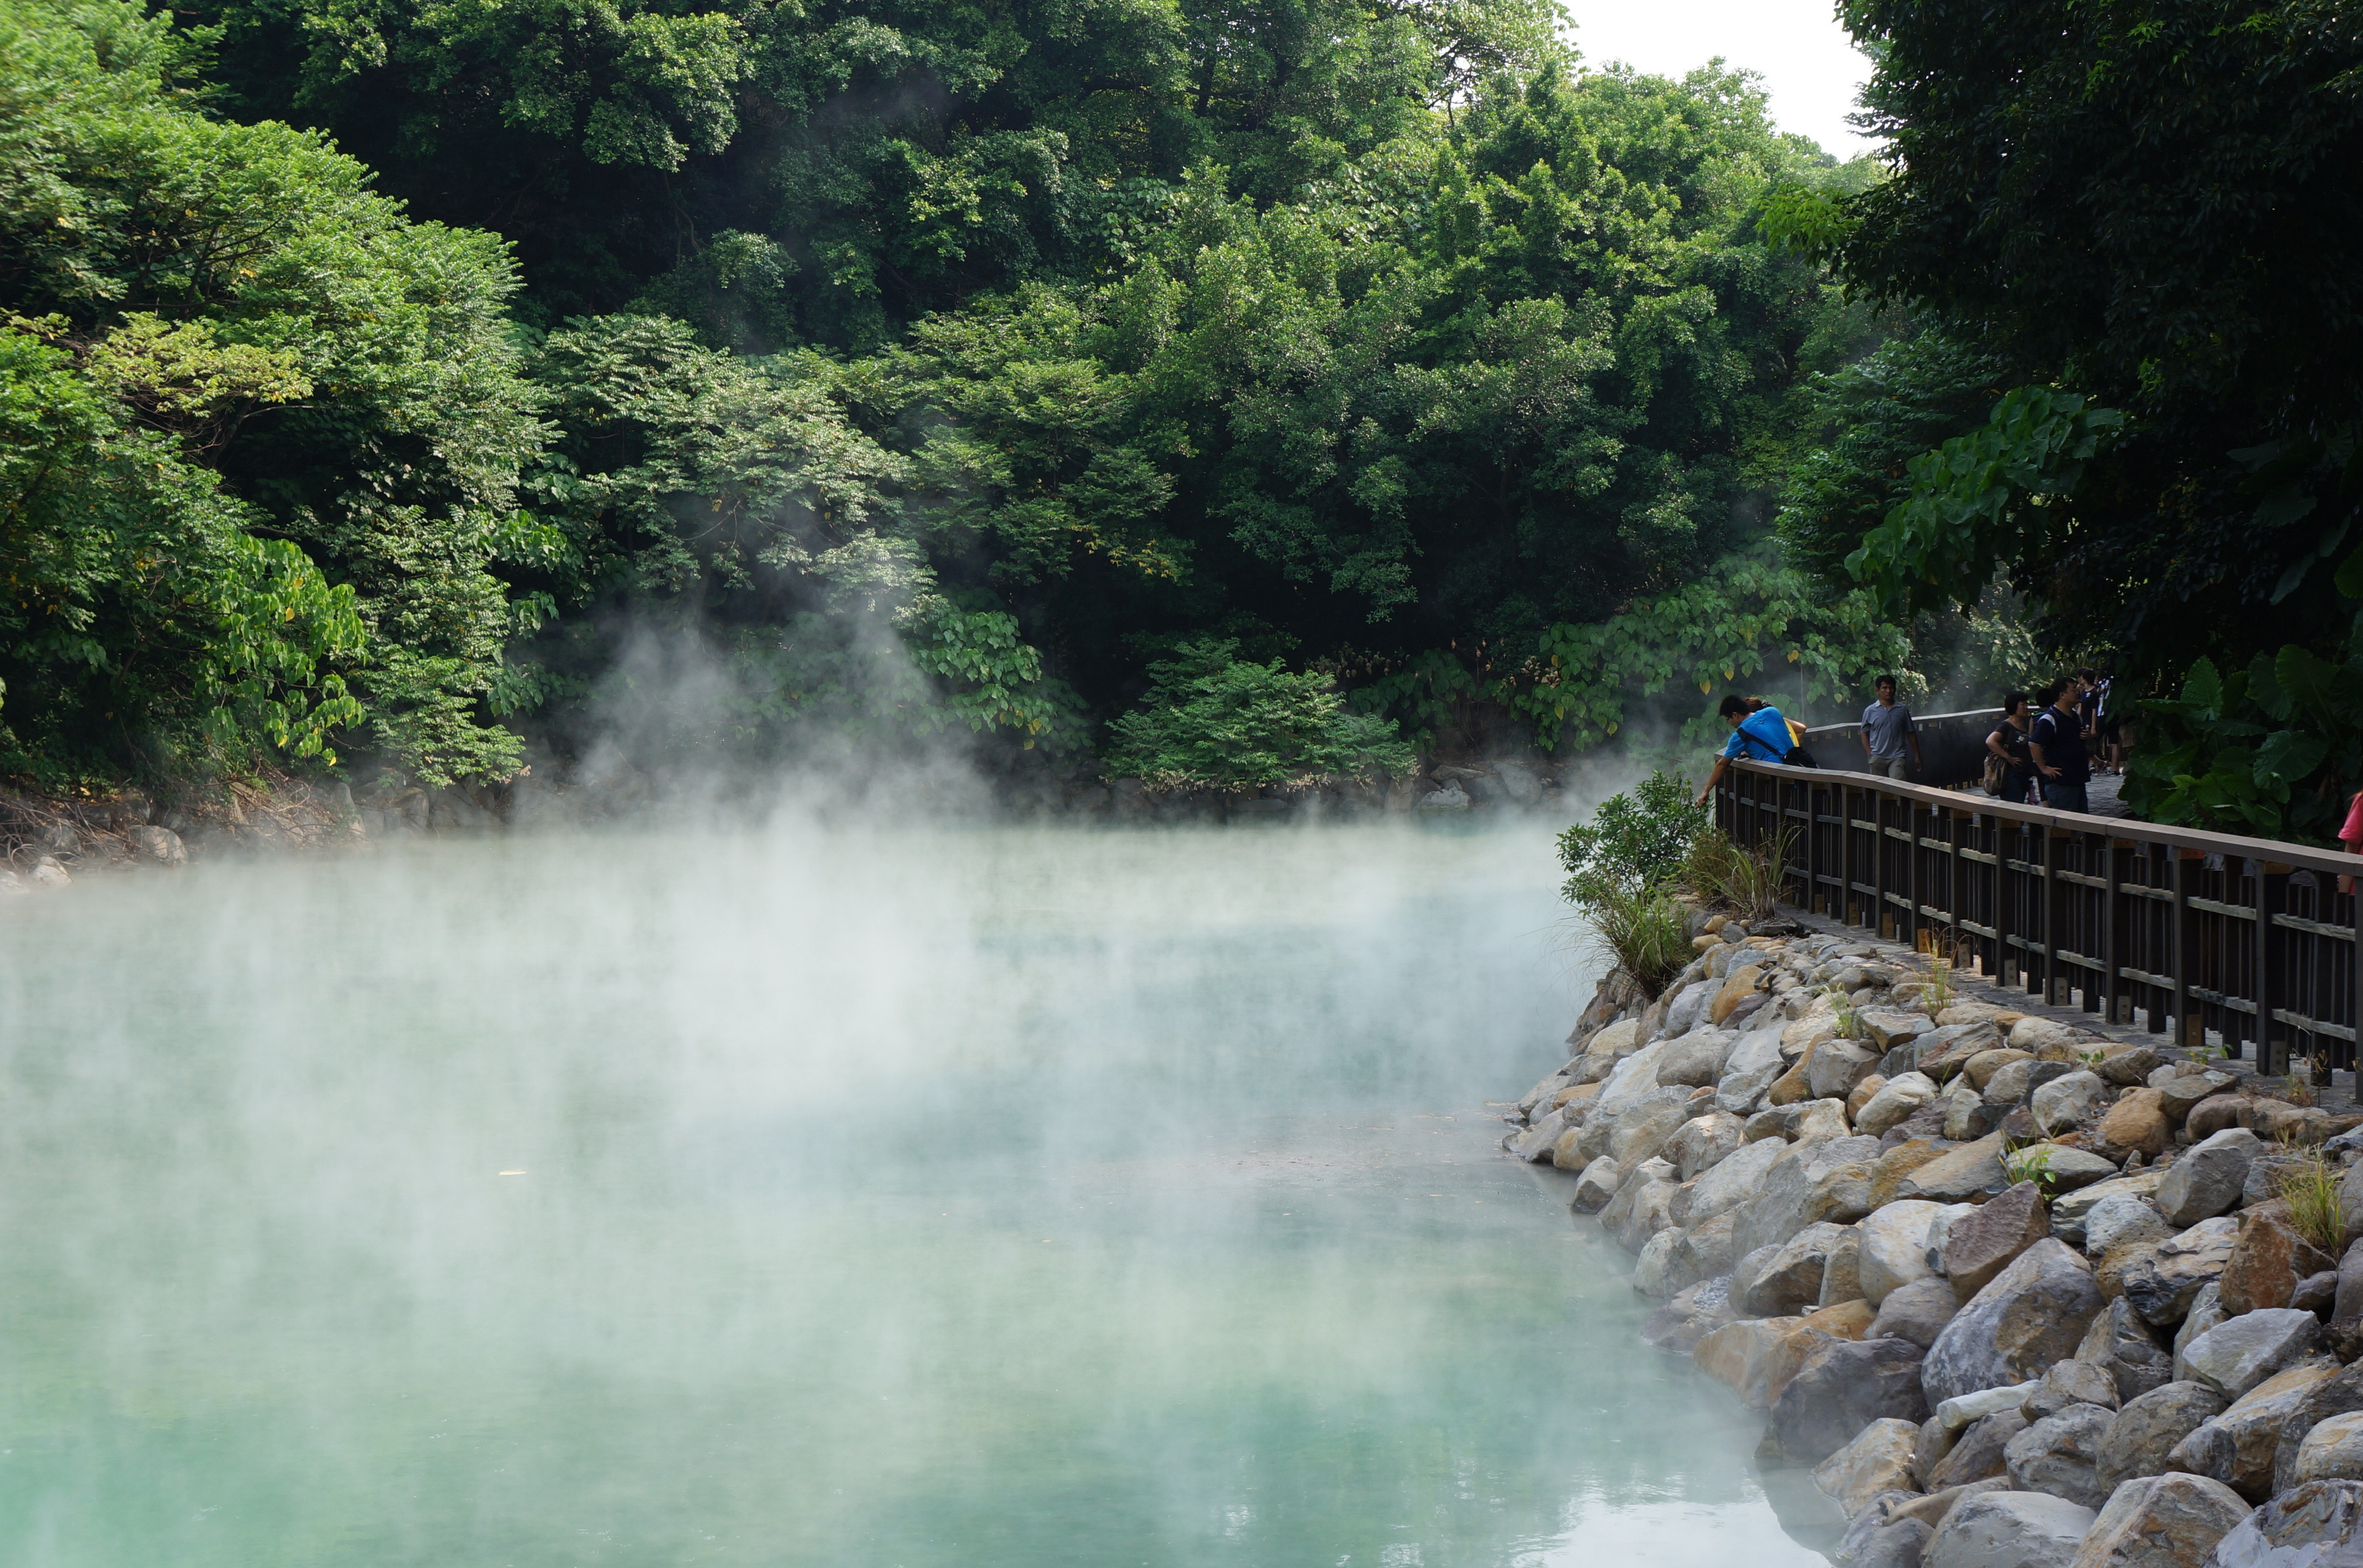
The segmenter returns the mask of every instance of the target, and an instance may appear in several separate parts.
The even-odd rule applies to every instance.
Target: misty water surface
[[[0,1562],[32,1566],[821,1564],[833,1568],[1180,1568],[1187,1565],[1775,1564],[1820,1561],[1782,1535],[1747,1463],[1755,1432],[1681,1368],[1638,1347],[1628,1259],[1563,1211],[1564,1179],[1503,1161],[1489,1111],[1548,1068],[1589,980],[1566,952],[1547,831],[838,831],[798,826],[672,838],[550,836],[107,879],[1,908]]]

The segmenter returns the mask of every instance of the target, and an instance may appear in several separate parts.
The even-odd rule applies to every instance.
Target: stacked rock
[[[1654,999],[1620,974],[1603,983],[1570,1041],[1574,1055],[1521,1099],[1505,1149],[1570,1173],[1571,1206],[1636,1254],[1635,1288],[1662,1301],[1644,1332],[1765,1415],[1764,1461],[1803,1466],[1850,1520],[1836,1560],[1861,1568],[1967,1568],[2363,1562],[2363,1121],[2184,1052],[1968,999],[1905,949],[1775,922],[1755,928],[1703,920],[1698,958]]]

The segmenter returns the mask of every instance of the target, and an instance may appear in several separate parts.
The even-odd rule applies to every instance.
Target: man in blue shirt
[[[1732,731],[1695,802],[1703,805],[1725,774],[1731,760],[1737,757],[1777,763],[1785,761],[1794,745],[1788,724],[1779,710],[1767,704],[1751,710],[1747,699],[1729,694],[1719,704],[1718,714]]]
[[[1908,782],[1920,767],[1920,752],[1912,712],[1897,702],[1897,683],[1892,676],[1880,675],[1874,685],[1876,701],[1863,711],[1861,737],[1869,771]]]

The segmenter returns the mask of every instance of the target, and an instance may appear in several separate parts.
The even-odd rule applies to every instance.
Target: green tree
[[[1139,777],[1150,789],[1237,788],[1305,782],[1325,775],[1401,774],[1409,771],[1414,756],[1388,722],[1348,712],[1326,674],[1292,674],[1281,667],[1238,659],[1235,642],[1212,640],[1183,645],[1173,658],[1151,665],[1149,685],[1139,707],[1114,720],[1104,765],[1111,775]]]

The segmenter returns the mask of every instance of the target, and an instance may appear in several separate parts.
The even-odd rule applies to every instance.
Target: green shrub
[[[1693,957],[1682,909],[1659,887],[1636,883],[1602,883],[1595,897],[1586,901],[1585,911],[1598,948],[1655,998]]]
[[[1104,767],[1110,777],[1137,776],[1150,789],[1236,788],[1308,781],[1320,776],[1381,773],[1394,777],[1410,771],[1414,757],[1392,722],[1348,712],[1328,674],[1292,674],[1281,666],[1237,659],[1236,640],[1207,640],[1182,645],[1172,659],[1149,666],[1150,685],[1138,708],[1113,722]]]
[[[1727,911],[1749,920],[1769,918],[1775,911],[1784,881],[1783,870],[1794,835],[1793,830],[1782,830],[1768,842],[1742,848],[1719,829],[1709,827],[1701,832],[1692,842],[1677,875],[1677,880],[1704,906]]]
[[[1569,827],[1557,840],[1560,859],[1568,876],[1562,890],[1569,901],[1588,909],[1598,905],[1611,889],[1659,889],[1677,878],[1693,845],[1709,825],[1709,808],[1695,804],[1687,781],[1660,768],[1626,793],[1613,795],[1597,808],[1591,821]]]

